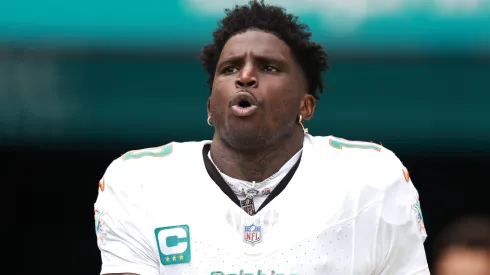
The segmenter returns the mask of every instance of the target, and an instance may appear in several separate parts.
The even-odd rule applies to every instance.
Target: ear
[[[207,114],[209,118],[211,114],[210,109],[210,102],[211,98],[209,97],[207,101]]]
[[[316,100],[313,95],[308,94],[304,94],[300,104],[299,115],[301,115],[304,120],[310,120],[313,116],[315,111],[316,105]]]

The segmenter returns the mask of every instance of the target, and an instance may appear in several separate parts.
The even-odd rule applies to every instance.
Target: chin
[[[257,151],[262,150],[268,147],[272,142],[273,138],[269,135],[262,135],[258,132],[245,131],[245,128],[237,131],[227,131],[221,134],[221,138],[231,147],[237,150],[250,151]]]

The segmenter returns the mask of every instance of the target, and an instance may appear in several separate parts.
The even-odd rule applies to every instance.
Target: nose
[[[255,70],[252,66],[246,66],[244,67],[243,67],[235,82],[236,88],[253,88],[257,87],[258,83]]]

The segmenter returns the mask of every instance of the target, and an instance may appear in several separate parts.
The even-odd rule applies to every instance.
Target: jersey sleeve
[[[99,184],[99,193],[94,207],[95,211],[95,223],[97,239],[97,244],[101,254],[102,265],[101,270],[101,274],[117,273],[133,273],[141,275],[159,275],[159,265],[150,246],[142,232],[141,223],[137,222],[139,218],[139,212],[137,197],[137,184],[131,185],[132,181],[128,179],[128,174],[125,167],[121,167],[122,163],[122,159],[117,159],[110,165]]]
[[[409,275],[421,275],[430,274],[424,247],[424,242],[427,236],[423,220],[418,193],[411,180],[407,170],[395,156],[396,160],[390,165],[393,174],[394,182],[386,187],[385,195],[383,199],[379,217],[376,239],[376,258],[377,266],[375,274],[384,275],[400,274]]]

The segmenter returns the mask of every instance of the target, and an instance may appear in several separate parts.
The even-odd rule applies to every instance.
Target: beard
[[[258,122],[244,120],[240,122],[228,123],[223,120],[224,124],[218,125],[218,133],[221,139],[229,146],[240,151],[261,151],[273,146],[278,141],[292,134],[294,129],[295,121],[282,121],[277,125],[280,127],[274,127]],[[266,121],[264,118],[260,121]]]

